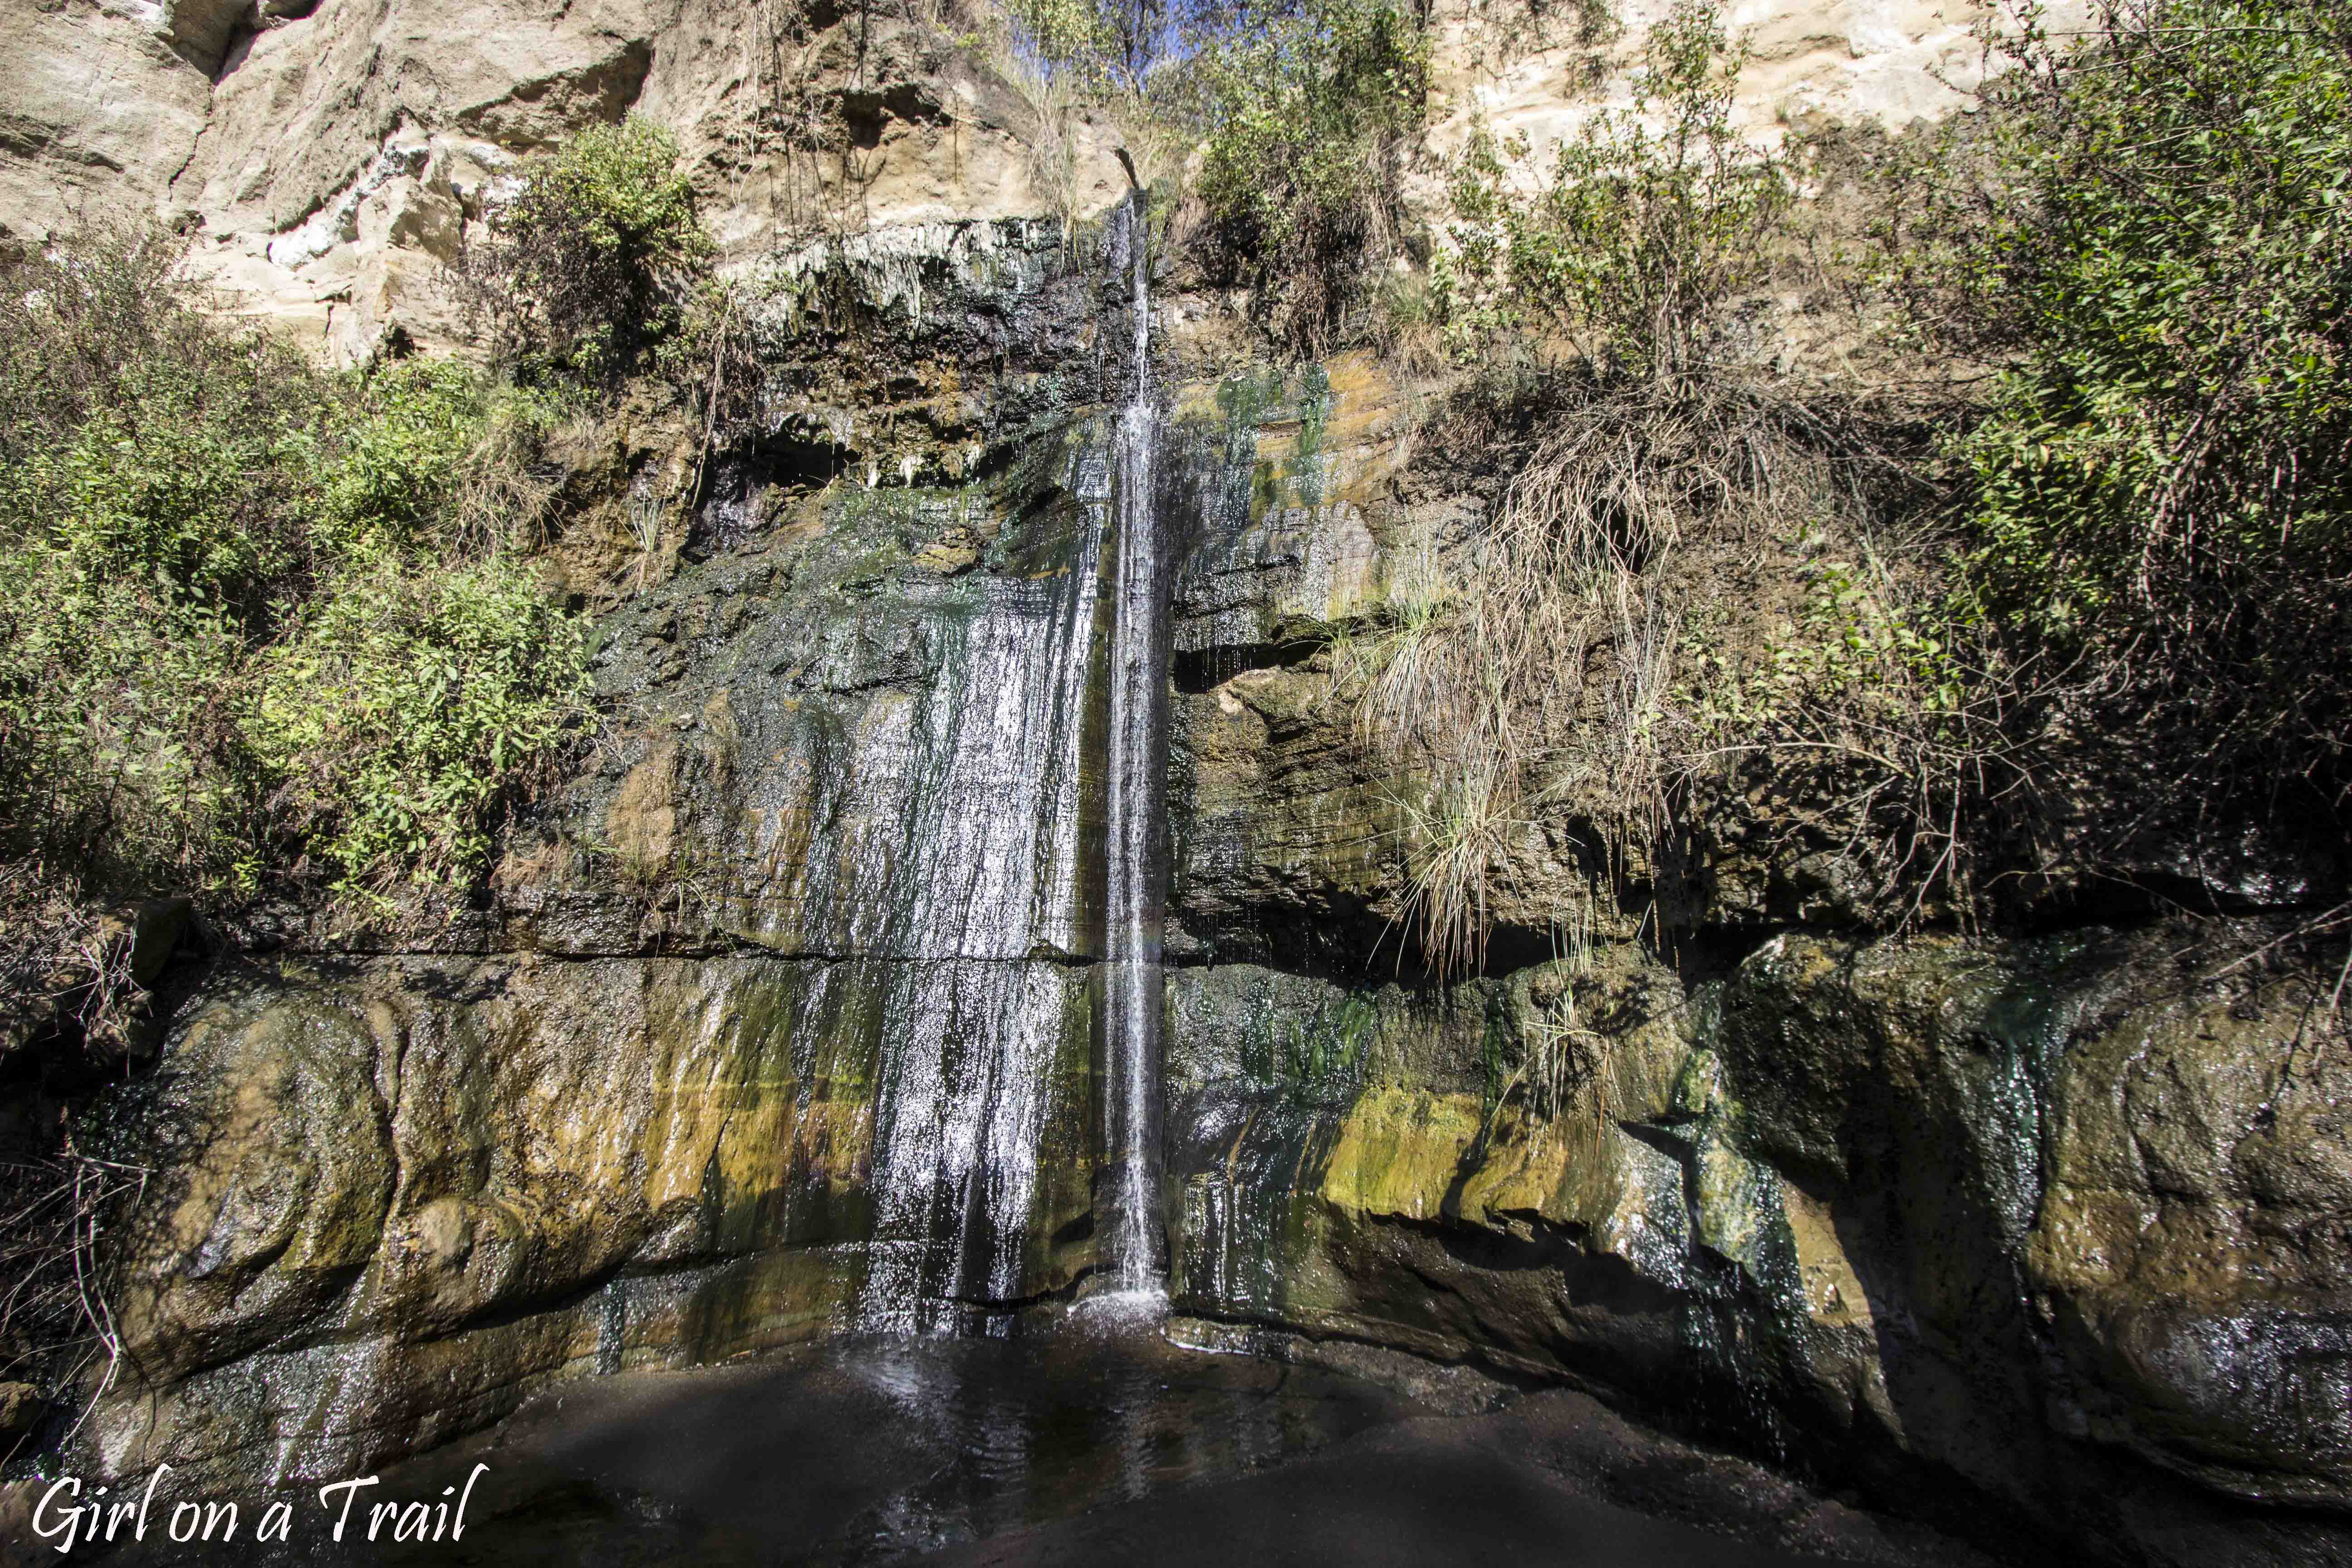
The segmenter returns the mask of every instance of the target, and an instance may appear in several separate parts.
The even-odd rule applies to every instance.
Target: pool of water
[[[1922,1565],[1975,1561],[1958,1549],[1807,1493],[1761,1469],[1643,1433],[1588,1399],[1562,1391],[1524,1394],[1397,1358],[1372,1367],[1305,1364],[1296,1353],[1211,1352],[1129,1322],[1092,1321],[1083,1313],[1032,1316],[1008,1338],[846,1338],[770,1360],[679,1373],[630,1373],[552,1389],[488,1432],[384,1472],[367,1500],[446,1498],[476,1471],[462,1541],[348,1542],[333,1549],[313,1533],[293,1554],[238,1561],[478,1564],[488,1568],[731,1568],[737,1564],[1413,1564],[1505,1561],[1608,1568],[1746,1568],[1839,1560]]]

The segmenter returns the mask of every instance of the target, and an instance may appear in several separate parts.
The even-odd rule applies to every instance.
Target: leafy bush
[[[10,853],[97,869],[217,876],[218,822],[236,811],[241,781],[204,763],[234,731],[232,694],[241,646],[266,621],[269,584],[299,566],[300,532],[287,517],[286,498],[299,492],[314,433],[303,399],[288,392],[303,375],[292,356],[204,329],[171,278],[171,253],[144,240],[8,265],[0,299],[0,805]]]
[[[679,150],[672,134],[658,125],[634,117],[617,127],[592,126],[572,138],[554,154],[527,166],[520,192],[494,223],[492,237],[467,258],[477,306],[488,318],[499,350],[525,381],[549,374],[583,383],[611,384],[637,367],[645,353],[679,331],[690,295],[708,273],[715,247],[697,222],[691,182],[675,170]]]
[[[289,878],[328,878],[346,887],[465,879],[479,868],[496,801],[551,755],[578,711],[583,678],[577,626],[538,599],[527,564],[463,524],[468,492],[490,479],[479,452],[489,415],[479,379],[458,366],[404,363],[341,377],[318,374],[292,352],[212,319],[173,275],[169,248],[134,239],[89,242],[0,266],[0,838],[12,882],[116,898],[171,890],[246,896]]]
[[[1396,253],[1402,223],[1398,192],[1407,156],[1424,119],[1429,46],[1420,17],[1389,0],[1298,0],[1295,3],[1246,7],[1202,37],[1185,79],[1192,110],[1207,137],[1198,191],[1209,212],[1211,256],[1222,274],[1251,284],[1276,340],[1302,354],[1327,351],[1346,335],[1369,279]]]
[[[320,472],[325,535],[338,552],[373,558],[407,553],[425,542],[447,514],[461,489],[485,423],[482,389],[474,373],[453,362],[410,361],[385,367],[362,383],[352,401],[337,449]]]
[[[446,573],[386,563],[359,564],[337,580],[294,629],[261,655],[244,734],[279,787],[274,800],[281,821],[346,877],[405,867],[446,875],[478,868],[488,853],[491,809],[502,795],[534,778],[562,746],[577,710],[583,647],[579,623],[562,615],[528,578],[498,560]]]
[[[1912,220],[1895,227],[1939,346],[1999,366],[1988,410],[1954,450],[1970,484],[1969,603],[2039,667],[2040,706],[2076,715],[2056,728],[2096,734],[2136,776],[2134,813],[2195,821],[2233,794],[2262,810],[2298,797],[2340,811],[2347,789],[2352,681],[2336,650],[2352,631],[2352,16],[2325,0],[2113,0],[2077,41],[2054,40],[2031,8],[2018,13],[2002,45],[2012,67],[1990,89],[1992,130],[1982,147],[1948,155]]]

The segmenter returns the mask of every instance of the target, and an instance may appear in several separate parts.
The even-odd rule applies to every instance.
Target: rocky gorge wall
[[[1481,980],[1445,987],[1409,978],[1396,797],[1353,734],[1328,636],[1372,611],[1461,497],[1395,500],[1397,399],[1360,366],[1343,365],[1292,409],[1270,408],[1258,498],[1245,525],[1206,539],[1178,584],[1179,645],[1195,653],[1177,721],[1170,955],[1171,1167],[1178,1308],[1220,1321],[1384,1344],[1539,1379],[1568,1377],[1981,1536],[1987,1518],[2117,1561],[2338,1561],[2347,1471],[2343,1222],[2352,1175],[2340,1106],[2347,1046],[2326,1019],[2332,975],[2264,967],[2258,954],[2296,921],[2285,908],[2220,924],[2149,920],[2010,937],[1874,936],[1838,908],[1808,847],[1721,805],[1685,877],[1686,906],[1652,905],[1654,937],[1570,936],[1592,875],[1579,825],[1559,816],[1522,824],[1496,904],[1523,940]]]
[[[1273,1330],[1396,1347],[1518,1378],[1578,1380],[1659,1417],[1998,1541],[2063,1539],[2116,1561],[2332,1561],[2352,1445],[2343,1394],[2344,1046],[2315,1026],[2322,977],[2212,968],[2213,934],[2158,923],[2011,938],[1881,937],[1803,914],[1798,870],[1734,846],[1714,868],[1720,900],[1671,945],[1610,940],[1438,986],[1399,965],[1394,806],[1332,699],[1328,634],[1375,615],[1429,506],[1393,500],[1393,389],[1355,362],[1173,392],[1164,504],[1181,518],[1166,1007],[1172,1302],[1211,1335]],[[130,1377],[101,1403],[91,1436],[110,1468],[318,1475],[375,1462],[493,1419],[549,1378],[712,1359],[877,1321],[877,1273],[909,1268],[949,1319],[1081,1289],[1093,1265],[1102,920],[1100,882],[1017,868],[1024,899],[1063,922],[999,930],[955,920],[953,903],[1007,866],[958,861],[956,816],[1017,798],[1021,818],[1100,843],[1102,784],[1091,760],[1048,778],[1036,735],[955,724],[1024,689],[1006,667],[976,682],[972,627],[1008,648],[1108,583],[1077,540],[1106,481],[1101,416],[1080,401],[1028,420],[969,487],[808,485],[787,505],[748,453],[742,487],[772,510],[607,622],[598,679],[628,728],[508,856],[492,904],[423,951],[386,952],[369,931],[315,929],[222,966],[182,1015],[158,1075],[125,1099],[132,1159],[152,1169],[122,1321]],[[1013,1218],[938,1232],[1010,1256],[904,1258],[890,1194]],[[1034,1184],[1006,1210],[981,1142],[1023,1072]],[[1519,896],[1565,899],[1580,862],[1532,824]],[[1069,753],[1100,756],[1100,631],[1087,630]],[[935,1118],[921,1181],[893,1184],[891,1121]],[[956,1039],[1027,1041],[1020,1072],[957,1056]],[[1563,1062],[1554,1104],[1524,1092],[1535,1060]],[[1057,853],[1044,831],[1009,846],[1029,868]]]
[[[1102,213],[1124,195],[1119,126],[1083,112],[1055,132],[987,47],[988,14],[948,5],[887,6],[759,0],[598,0],[545,9],[479,0],[25,0],[0,16],[0,243],[37,243],[89,224],[151,223],[185,237],[189,268],[224,303],[342,363],[363,359],[387,340],[462,352],[473,337],[448,274],[469,233],[512,188],[518,160],[553,146],[579,126],[642,113],[676,132],[713,232],[733,267],[814,238],[917,225]],[[1984,66],[1969,29],[1984,8],[1924,0],[1745,0],[1727,14],[1753,47],[1737,117],[1748,134],[1776,141],[1788,126],[1846,121],[1899,127],[1958,108]],[[1571,133],[1598,104],[1626,100],[1626,71],[1668,0],[1632,0],[1605,9],[1622,25],[1602,39],[1509,1],[1433,9],[1433,148],[1452,151],[1477,121],[1542,145]],[[839,123],[846,137],[819,156],[814,131]],[[2071,4],[2049,8],[2053,26],[2076,14]]]
[[[339,1475],[486,1424],[551,1379],[715,1359],[840,1330],[989,1317],[1083,1288],[1095,1263],[1104,940],[1105,526],[1130,322],[1108,228],[1049,221],[1024,146],[1032,110],[970,53],[815,16],[803,73],[874,132],[854,187],[817,181],[830,236],[806,244],[794,165],[735,129],[778,78],[759,8],[572,6],[551,22],[453,4],[122,7],[69,3],[18,27],[0,221],[34,238],[85,204],[163,213],[241,306],[354,358],[394,329],[428,346],[460,333],[437,272],[513,158],[632,106],[679,128],[732,265],[773,283],[768,424],[722,454],[693,525],[636,566],[636,587],[601,625],[594,672],[610,728],[574,779],[518,826],[484,900],[430,933],[288,913],[250,926],[176,1018],[157,1071],[103,1109],[148,1186],[123,1226],[122,1372],[77,1439],[110,1472]],[[2053,1541],[2104,1561],[2320,1563],[2352,1557],[2345,1043],[2321,1021],[2335,977],[2247,961],[2298,919],[2288,893],[2198,926],[2144,916],[2011,935],[1878,934],[1837,899],[1834,874],[1729,810],[1701,835],[1692,890],[1668,928],[1559,933],[1592,870],[1581,824],[1526,823],[1502,874],[1501,929],[1483,975],[1442,985],[1412,967],[1396,789],[1352,731],[1333,645],[1383,618],[1434,539],[1487,502],[1475,486],[1410,479],[1414,388],[1364,356],[1279,373],[1246,363],[1214,298],[1174,292],[1155,321],[1163,408],[1158,504],[1175,550],[1165,1007],[1171,1296],[1202,1335],[1298,1332],[1559,1380],[2008,1546]],[[1932,111],[1966,50],[1958,14],[1860,5],[1764,8],[1748,123]],[[1470,19],[1445,23],[1441,139],[1477,108],[1507,126],[1572,126],[1586,79],[1574,47],[1490,58]],[[650,416],[579,462],[619,505],[677,463],[676,434]],[[1088,209],[1120,191],[1108,125],[1080,132]]]

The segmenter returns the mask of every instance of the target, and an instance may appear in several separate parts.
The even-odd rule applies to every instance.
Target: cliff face
[[[982,15],[760,0],[604,0],[537,10],[476,0],[37,0],[0,21],[0,237],[33,242],[89,222],[157,222],[188,237],[191,270],[220,289],[225,302],[344,361],[363,357],[392,330],[425,347],[463,349],[469,337],[444,272],[520,156],[549,148],[579,126],[641,113],[677,133],[709,226],[735,266],[815,237],[917,224],[1102,212],[1124,194],[1117,127],[1081,115],[1048,129],[1037,103],[992,65]],[[1952,111],[1982,68],[1967,28],[1979,10],[1912,0],[1788,0],[1734,13],[1755,46],[1738,119],[1760,141],[1823,119],[1901,125]],[[1433,150],[1450,151],[1479,118],[1501,133],[1556,140],[1622,89],[1645,26],[1668,6],[1647,0],[1618,8],[1622,28],[1604,41],[1506,5],[1437,16]],[[838,121],[846,139],[820,153],[814,129]]]
[[[1168,1203],[1178,1310],[1222,1322],[1371,1342],[1522,1375],[1582,1379],[1645,1411],[1973,1529],[2048,1531],[2123,1561],[2302,1561],[2331,1550],[2352,1457],[2343,1410],[2344,1049],[2310,1027],[2329,976],[2213,970],[2211,930],[2088,928],[2030,939],[1876,938],[1804,910],[1803,876],[1734,847],[1711,866],[1727,894],[1665,953],[1621,940],[1444,987],[1391,978],[1402,884],[1388,801],[1350,738],[1314,637],[1376,611],[1416,510],[1382,499],[1384,384],[1347,363],[1330,379],[1180,398],[1166,504],[1181,520],[1167,1009]],[[1092,1266],[1103,907],[1098,881],[1054,869],[1053,839],[1100,840],[1098,556],[1085,547],[1104,479],[1100,420],[1076,401],[1028,421],[1000,473],[964,489],[834,484],[790,504],[756,453],[740,476],[754,521],[607,624],[600,677],[626,729],[502,867],[495,905],[416,952],[330,931],[225,965],[186,1011],[158,1077],[124,1102],[143,1118],[132,1156],[153,1169],[123,1322],[133,1381],[107,1399],[95,1429],[109,1464],[327,1474],[490,1420],[546,1378],[709,1359],[875,1321],[911,1279],[947,1318],[1067,1289]],[[961,847],[980,822],[1024,824],[1010,903]],[[1076,750],[1014,722],[1062,667]],[[1578,875],[1571,851],[1530,843],[1520,897]],[[953,264],[932,260],[942,332],[959,331]],[[1076,614],[1074,669],[1046,652],[1058,616]],[[1012,1126],[1034,1142],[1030,1163],[985,1152]],[[2253,947],[2286,924],[2253,916],[2228,935]]]
[[[315,10],[66,5],[16,40],[0,222],[30,237],[83,210],[162,213],[235,301],[349,357],[396,327],[425,344],[461,335],[438,273],[514,157],[633,107],[678,129],[732,264],[783,280],[764,327],[776,417],[719,458],[690,531],[635,563],[637,590],[602,624],[595,674],[611,731],[574,780],[515,829],[487,900],[431,935],[297,922],[225,961],[179,1017],[158,1071],[110,1106],[123,1158],[153,1173],[125,1227],[124,1368],[86,1436],[107,1468],[338,1475],[485,1423],[551,1378],[710,1359],[850,1326],[982,1313],[1075,1289],[1095,1263],[1105,938],[1103,756],[1117,470],[1110,413],[1133,374],[1114,128],[1077,128],[1084,223],[1067,239],[1034,174],[1034,110],[973,54],[903,18],[612,4],[527,21],[501,8],[331,0]],[[1701,824],[1669,929],[1603,926],[1549,945],[1589,869],[1588,824],[1525,823],[1496,875],[1501,931],[1480,977],[1441,985],[1403,964],[1400,802],[1351,727],[1336,644],[1386,615],[1432,536],[1492,499],[1466,477],[1412,471],[1412,389],[1364,356],[1281,373],[1243,362],[1213,296],[1160,298],[1156,511],[1172,553],[1164,1190],[1179,1310],[1597,1385],[1638,1409],[2003,1540],[2035,1531],[2118,1562],[2332,1562],[2352,1500],[2345,1046],[2315,1022],[2336,977],[2238,962],[2294,923],[2256,897],[2229,927],[2097,926],[2005,937],[1874,933],[1840,895],[1838,868],[1735,798]],[[1960,17],[1860,5],[1760,14],[1748,122],[1947,108],[1930,65],[1965,67]],[[1478,109],[1506,128],[1570,126],[1590,99],[1583,44],[1497,53],[1482,19],[1444,23],[1444,139]],[[614,510],[676,468],[694,441],[651,411],[573,455],[572,483]],[[864,162],[813,160],[761,138],[774,104],[810,92],[855,115]]]
[[[580,126],[641,113],[675,130],[705,196],[705,220],[739,262],[790,239],[881,226],[1045,213],[1024,146],[1035,115],[977,56],[898,17],[793,6],[624,0],[539,11],[491,4],[326,0],[326,4],[67,3],[13,11],[0,80],[11,132],[0,172],[0,226],[29,241],[91,220],[157,222],[189,237],[191,270],[222,290],[226,303],[344,361],[365,356],[393,329],[430,348],[463,348],[468,339],[445,271],[520,156],[549,148]],[[850,121],[853,146],[842,156],[818,158],[794,134],[794,120],[830,113]],[[1083,181],[1099,208],[1126,187],[1108,150],[1082,136]]]

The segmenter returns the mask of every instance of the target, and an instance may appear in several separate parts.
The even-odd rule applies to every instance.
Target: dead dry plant
[[[1747,625],[1725,628],[1725,565],[1770,560],[1795,583],[1808,555],[1866,542],[1877,486],[1914,482],[1853,408],[1764,378],[1719,367],[1708,374],[1583,382],[1555,396],[1539,435],[1517,444],[1515,474],[1486,524],[1444,544],[1411,539],[1396,554],[1383,625],[1348,642],[1333,663],[1363,741],[1408,787],[1396,792],[1408,916],[1429,963],[1446,973],[1477,970],[1496,910],[1492,882],[1517,837],[1539,818],[1564,816],[1588,825],[1605,850],[1596,894],[1612,905],[1629,873],[1657,865],[1675,816],[1696,779],[1749,754],[1844,764],[1831,815],[1853,836],[1889,836],[1866,857],[1909,887],[1958,877],[1956,771],[1985,765],[1976,730],[1927,713],[1925,696],[1871,668],[1872,702],[1844,700],[1856,671],[1790,655],[1790,639],[1854,634],[1749,604]],[[1456,447],[1510,444],[1478,397],[1464,398],[1444,439]],[[1717,648],[1694,650],[1694,620],[1714,626]],[[1713,689],[1746,684],[1745,704]]]
[[[104,1243],[108,1221],[144,1193],[148,1172],[79,1152],[68,1140],[61,1151],[50,1156],[0,1164],[0,1378],[30,1381],[51,1389],[79,1388],[89,1391],[75,1431],[113,1382],[124,1352],[121,1336],[110,1299],[111,1283]],[[103,1362],[94,1386],[84,1374]]]
[[[470,557],[503,548],[535,552],[551,542],[564,469],[547,458],[548,434],[534,410],[513,399],[494,402],[482,437],[466,460],[457,483],[452,509],[459,545]]]

